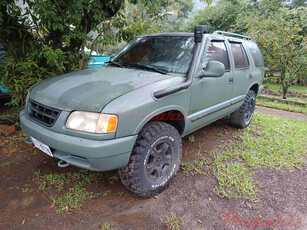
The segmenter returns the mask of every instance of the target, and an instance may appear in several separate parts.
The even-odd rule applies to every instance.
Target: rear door
[[[256,43],[252,41],[246,41],[243,45],[246,47],[246,51],[250,53],[249,58],[249,60],[253,62],[255,64],[252,64],[252,70],[253,74],[252,77],[253,82],[255,82],[259,84],[259,86],[261,86],[263,81],[265,68],[264,67],[264,61],[260,50]]]
[[[245,49],[241,42],[235,41],[231,41],[230,39],[229,43],[230,49],[233,57],[232,60],[233,60],[231,64],[233,67],[233,77],[232,98],[232,104],[238,103],[243,101],[245,99],[246,93],[248,89],[250,86],[252,79],[252,72],[250,63]]]

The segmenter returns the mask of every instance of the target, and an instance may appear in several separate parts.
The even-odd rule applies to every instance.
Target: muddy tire
[[[177,130],[171,125],[158,121],[154,121],[149,123],[143,128],[139,134],[131,154],[129,162],[127,166],[119,170],[119,174],[124,185],[133,192],[145,197],[150,197],[159,193],[165,189],[178,171],[182,156],[182,143],[181,138]]]
[[[234,112],[230,115],[230,120],[232,125],[239,128],[243,128],[247,127],[250,123],[252,119],[254,113],[256,101],[256,95],[254,91],[250,90],[249,90],[244,101],[244,102],[238,110]]]

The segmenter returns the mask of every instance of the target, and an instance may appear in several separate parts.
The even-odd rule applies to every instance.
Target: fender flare
[[[136,134],[138,134],[145,125],[153,118],[159,114],[169,111],[174,110],[178,111],[182,113],[184,117],[184,120],[187,121],[186,115],[183,108],[177,105],[170,105],[165,107],[157,109],[158,110],[153,111],[146,116],[138,125],[135,129],[133,133]],[[185,131],[187,126],[185,124],[185,129],[184,129]]]

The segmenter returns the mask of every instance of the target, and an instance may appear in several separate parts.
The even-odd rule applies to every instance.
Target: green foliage
[[[232,30],[239,13],[241,9],[241,4],[239,1],[234,3],[230,1],[221,0],[214,5],[211,5],[202,10],[198,11],[194,13],[191,19],[183,28],[183,30],[193,31],[195,25],[208,25],[210,31],[220,30],[225,31]]]
[[[263,106],[276,109],[284,110],[294,112],[302,113],[307,114],[307,106],[301,105],[286,104],[276,101],[278,100],[274,101],[268,100],[269,99],[258,98],[256,104],[257,102],[257,105]]]
[[[123,1],[117,0],[110,0],[106,1],[98,0],[83,0],[77,1],[71,0],[67,1],[39,0],[34,1],[26,0],[23,10],[15,0],[0,1],[0,40],[6,52],[6,57],[0,65],[0,81],[2,85],[11,90],[12,100],[9,105],[22,105],[25,101],[25,97],[30,86],[39,81],[54,75],[69,72],[87,67],[89,57],[84,51],[86,43],[94,39],[87,35],[90,30],[97,30],[99,24],[109,18],[113,17],[121,7]]]
[[[266,18],[261,18],[258,20],[248,22],[249,33],[258,44],[263,54],[266,64],[269,68],[280,72],[280,79],[283,90],[283,98],[286,100],[288,89],[292,82],[299,79],[304,82],[307,78],[307,43],[306,34],[299,22],[298,18],[302,18],[306,21],[307,16],[305,16],[298,14],[299,10],[295,9],[290,10],[286,8],[282,8],[272,14]]]
[[[174,214],[170,214],[172,215],[166,217],[166,221],[165,222],[167,226],[167,229],[170,230],[180,230],[182,229],[183,219],[183,218],[176,217]]]
[[[57,212],[61,212],[69,209],[80,209],[84,200],[89,197],[90,193],[81,185],[80,184],[76,184],[62,197],[57,198],[59,199],[53,200],[53,205],[54,205],[58,204],[59,206],[57,210]]]
[[[1,162],[0,165],[0,167],[6,167],[12,165],[12,163],[10,162]]]
[[[280,80],[283,90],[283,97],[287,98],[287,91],[292,82],[299,80],[300,84],[305,84],[307,80],[307,16],[307,7],[297,7],[303,5],[301,1],[294,1],[296,8],[293,8],[282,5],[280,0],[263,0],[259,1],[243,0],[220,0],[214,5],[209,6],[202,10],[194,13],[189,22],[183,26],[183,30],[187,30],[192,31],[195,25],[209,25],[209,31],[220,30],[239,33],[251,36],[258,44],[264,56],[265,64],[271,70],[280,72],[281,76]]]
[[[95,49],[98,43],[102,47],[116,44],[121,41],[130,41],[136,36],[147,33],[152,33],[177,29],[183,18],[187,18],[193,7],[193,0],[161,0],[157,1],[141,0],[82,0],[78,1],[70,0],[60,0],[56,1],[50,0],[25,0],[23,10],[14,0],[0,1],[0,40],[6,52],[6,57],[0,65],[0,81],[3,86],[11,90],[12,98],[10,105],[23,105],[29,87],[41,80],[51,76],[86,68],[90,57],[85,51],[85,45],[91,50]]]
[[[111,229],[110,225],[106,222],[101,226],[101,230],[110,230]]]
[[[2,81],[1,85],[8,88],[11,92],[12,98],[10,105],[17,106],[25,103],[25,101],[28,89],[35,83],[43,79],[53,76],[53,73],[46,70],[46,68],[38,66],[34,61],[29,60],[28,62],[24,62],[10,61],[2,67],[0,72],[1,76],[1,81]]]
[[[251,176],[255,173],[251,173],[248,168],[244,167],[244,165],[240,163],[231,163],[229,164],[222,164],[217,167],[217,174],[216,179],[217,177],[218,186],[214,190],[215,193],[221,197],[231,199],[229,198],[234,198],[245,197],[251,200],[256,200],[256,195],[258,191]]]
[[[195,160],[192,162],[183,162],[181,165],[183,170],[183,174],[186,176],[201,174],[200,175],[206,174],[205,173],[204,169],[206,165],[207,165],[205,161],[199,160]]]
[[[195,137],[192,135],[190,135],[189,138],[189,142],[193,143],[194,141],[195,143]]]
[[[307,87],[299,85],[291,85],[289,89],[289,92],[294,92],[298,93],[305,94],[307,95]],[[279,84],[272,82],[268,82],[266,78],[265,81],[263,83],[265,87],[269,87],[269,89],[277,93],[278,92],[281,90],[281,86]],[[274,78],[275,82],[277,81]]]
[[[192,0],[159,0],[161,1],[156,1],[152,4],[146,4],[141,2],[136,5],[130,3],[126,1],[116,18],[112,18],[112,22],[118,30],[116,37],[117,41],[123,40],[128,42],[137,36],[144,34],[161,32],[174,31],[178,30],[181,25],[183,20],[188,18],[189,15],[193,8],[193,4]]]

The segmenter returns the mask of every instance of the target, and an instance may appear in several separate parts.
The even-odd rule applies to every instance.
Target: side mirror
[[[220,77],[224,75],[225,71],[225,67],[223,63],[216,61],[209,61],[206,66],[201,73],[200,77]]]

